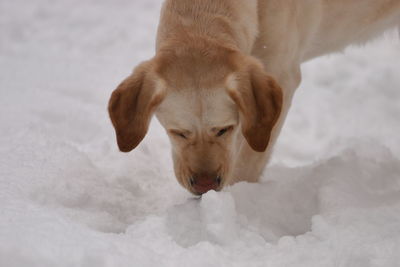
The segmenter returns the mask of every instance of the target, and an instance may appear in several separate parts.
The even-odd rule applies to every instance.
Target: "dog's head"
[[[282,91],[273,78],[264,72],[263,66],[255,59],[227,49],[221,51],[198,53],[164,49],[154,58],[138,66],[130,77],[124,80],[112,94],[109,104],[109,113],[116,132],[118,145],[121,151],[128,152],[135,148],[146,135],[151,117],[155,114],[165,129],[171,141],[175,173],[180,184],[195,194],[202,194],[212,189],[219,190],[231,181],[233,165],[240,146],[248,144],[254,151],[263,152],[267,148],[272,129],[279,116],[282,103]]]

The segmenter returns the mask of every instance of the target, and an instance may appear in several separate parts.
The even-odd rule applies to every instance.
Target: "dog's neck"
[[[250,54],[258,33],[257,0],[247,0],[242,2],[240,11],[230,0],[221,1],[209,0],[167,0],[164,4],[161,15],[157,39],[157,51],[161,50],[165,45],[188,46],[192,44],[208,42]]]

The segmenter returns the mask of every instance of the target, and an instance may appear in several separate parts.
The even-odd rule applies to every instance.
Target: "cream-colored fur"
[[[269,158],[290,106],[293,95],[301,80],[300,63],[318,56],[340,50],[352,43],[362,43],[389,28],[400,24],[400,0],[198,0],[166,0],[162,9],[155,57],[142,65],[115,90],[110,101],[110,115],[116,130],[118,143],[122,151],[130,151],[142,140],[146,133],[150,118],[154,112],[171,139],[175,171],[178,181],[192,193],[201,194],[210,189],[220,190],[224,185],[243,180],[256,182]]]

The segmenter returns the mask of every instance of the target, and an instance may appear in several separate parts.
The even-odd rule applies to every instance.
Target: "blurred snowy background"
[[[120,81],[128,75],[136,64],[152,56],[161,0],[0,0],[0,267],[80,266],[84,267],[167,266],[319,266],[362,267],[375,266],[396,267],[400,261],[400,93],[400,42],[398,36],[391,32],[361,48],[351,47],[344,52],[315,60],[304,65],[303,83],[297,94],[271,163],[260,184],[238,184],[218,193],[210,192],[201,199],[193,197],[178,185],[174,177],[167,138],[159,124],[154,119],[150,132],[138,149],[128,154],[118,152],[112,127],[106,111],[108,96]]]

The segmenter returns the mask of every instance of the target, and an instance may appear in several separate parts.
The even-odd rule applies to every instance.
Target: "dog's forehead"
[[[226,92],[224,88],[217,89],[187,90],[174,91],[169,92],[164,100],[161,104],[156,112],[159,119],[164,126],[186,129],[192,129],[200,126],[203,127],[218,127],[226,125],[235,124],[238,118],[238,114],[235,103],[233,101]]]

